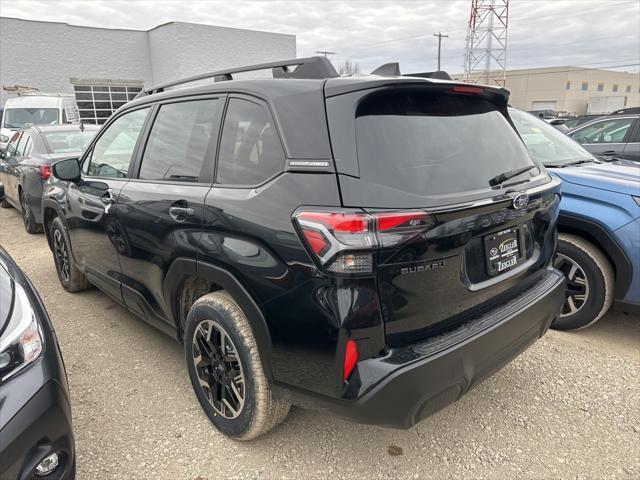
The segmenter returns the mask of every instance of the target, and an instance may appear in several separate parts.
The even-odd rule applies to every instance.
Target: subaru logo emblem
[[[528,205],[529,201],[529,195],[525,193],[520,193],[513,197],[512,204],[512,205],[514,209],[522,209],[526,207]]]

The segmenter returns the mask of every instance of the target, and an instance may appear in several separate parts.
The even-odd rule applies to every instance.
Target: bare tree
[[[342,75],[351,75],[360,73],[360,68],[358,64],[357,63],[353,63],[349,60],[346,60],[343,64],[339,66],[338,70],[341,76]]]

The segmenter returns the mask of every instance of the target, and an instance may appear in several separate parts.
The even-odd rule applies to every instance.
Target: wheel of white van
[[[71,253],[70,244],[65,227],[60,218],[58,216],[52,221],[50,230],[52,251],[53,251],[54,261],[59,280],[64,289],[73,293],[92,288],[90,284],[83,273],[75,266]]]
[[[567,280],[566,300],[559,318],[552,323],[551,327],[560,330],[574,330],[584,328],[597,322],[609,309],[613,301],[614,279],[613,269],[607,258],[596,246],[580,237],[569,234],[560,234],[558,248],[554,264],[556,268],[564,274]]]
[[[251,440],[270,430],[284,420],[290,408],[290,404],[274,395],[264,373],[257,345],[250,324],[239,306],[224,292],[215,292],[206,295],[197,300],[189,311],[185,327],[184,344],[188,372],[199,403],[211,421],[223,434],[238,440]]]

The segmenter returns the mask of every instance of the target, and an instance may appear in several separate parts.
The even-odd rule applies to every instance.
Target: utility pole
[[[324,51],[316,51],[315,53],[321,54],[325,56],[326,57],[328,57],[328,55],[332,55],[336,53],[335,52],[323,50]]]
[[[448,38],[448,34],[445,34],[441,32],[440,32],[432,34],[437,37],[438,37],[438,56],[437,54],[438,62],[437,64],[438,66],[437,70],[440,71],[441,69],[441,46],[442,38]]]

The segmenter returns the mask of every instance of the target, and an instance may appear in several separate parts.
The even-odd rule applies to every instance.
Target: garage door
[[[533,101],[531,110],[537,111],[542,110],[555,110],[556,106],[556,101]]]

